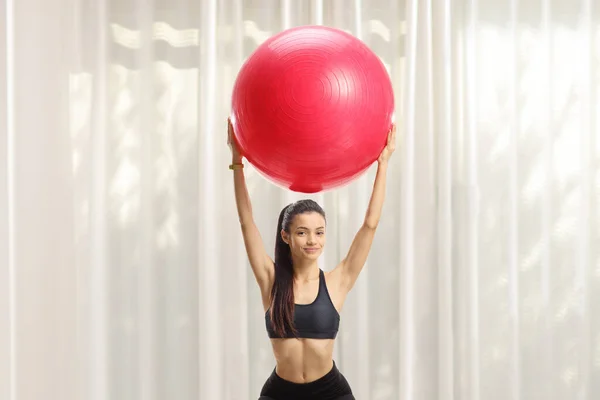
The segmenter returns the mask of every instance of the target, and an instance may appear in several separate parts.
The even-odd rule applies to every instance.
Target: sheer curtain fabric
[[[344,308],[334,359],[361,400],[462,400],[595,399],[600,397],[600,127],[600,4],[594,0],[353,0],[169,0],[5,0],[0,6],[0,302],[0,398],[12,400],[57,399],[65,400],[254,399],[274,365],[257,288],[247,262],[235,209],[225,130],[232,85],[243,60],[269,36],[285,28],[306,24],[323,24],[347,30],[365,41],[383,60],[392,78],[396,95],[399,146],[390,164],[386,204],[368,263]],[[364,216],[375,172],[374,168],[349,186],[311,197],[322,203],[328,215],[328,241],[321,267],[331,269],[343,257]],[[277,214],[286,203],[304,197],[273,186],[248,165],[246,172],[255,218],[269,251],[274,247]]]

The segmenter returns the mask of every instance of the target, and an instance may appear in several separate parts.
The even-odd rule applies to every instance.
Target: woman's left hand
[[[387,142],[386,146],[381,153],[378,159],[378,164],[386,163],[394,152],[395,148],[396,129],[396,125],[394,123],[391,130],[388,133],[387,138]]]

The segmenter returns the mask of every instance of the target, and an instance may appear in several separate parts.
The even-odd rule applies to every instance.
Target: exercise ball
[[[234,83],[231,108],[231,118],[237,143],[243,156],[263,175],[274,183],[296,192],[315,193],[341,186],[360,176],[376,160],[386,144],[387,134],[391,128],[394,105],[393,89],[389,75],[379,57],[357,38],[341,30],[322,26],[303,26],[286,30],[269,38],[256,49],[243,64]]]

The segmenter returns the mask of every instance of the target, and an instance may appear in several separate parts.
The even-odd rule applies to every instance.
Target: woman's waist
[[[277,375],[283,379],[296,383],[306,383],[314,381],[322,377],[332,370],[333,365],[333,340],[301,339],[278,339],[272,340],[274,354],[277,362],[276,371]]]

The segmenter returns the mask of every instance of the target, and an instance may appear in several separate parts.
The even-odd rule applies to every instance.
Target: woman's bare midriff
[[[327,374],[333,368],[333,355],[334,339],[289,339],[271,339],[274,354],[276,361],[276,371],[277,375],[286,380],[296,383],[308,383],[316,380]]]

